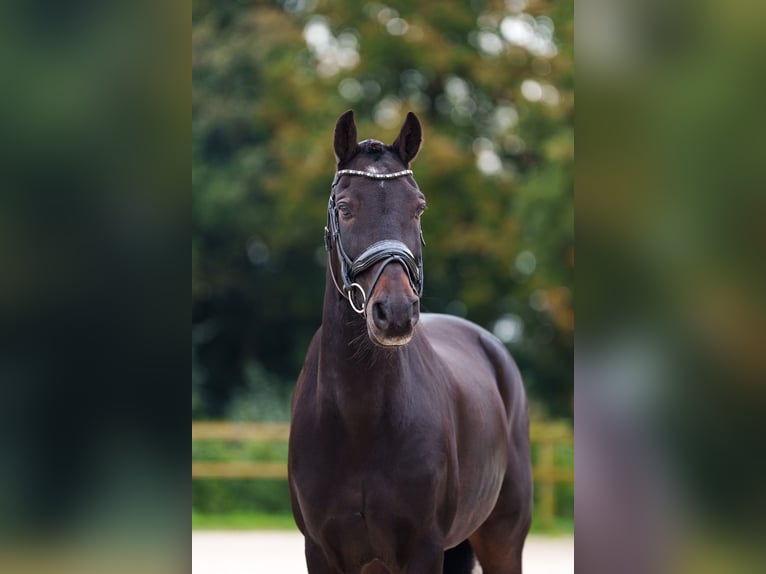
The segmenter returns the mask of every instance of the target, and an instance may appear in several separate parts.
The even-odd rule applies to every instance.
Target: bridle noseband
[[[359,314],[365,315],[368,294],[371,295],[385,267],[390,263],[395,261],[402,264],[406,271],[412,288],[421,297],[423,290],[423,264],[422,257],[417,259],[406,245],[401,241],[388,239],[376,242],[368,247],[355,259],[350,258],[343,247],[340,235],[340,228],[334,190],[341,176],[346,175],[353,175],[382,180],[393,179],[407,175],[412,175],[413,171],[408,169],[393,173],[377,173],[348,169],[344,169],[336,172],[331,188],[331,193],[328,205],[328,223],[325,229],[325,246],[328,253],[328,263],[333,281],[339,293],[348,300],[353,310]],[[373,279],[367,294],[359,283],[355,282],[356,277],[382,261]],[[337,247],[341,270],[342,288],[337,282],[330,257],[334,243]],[[362,298],[361,306],[357,306],[354,299],[355,290],[359,292]],[[420,236],[422,244],[425,245],[421,230]]]

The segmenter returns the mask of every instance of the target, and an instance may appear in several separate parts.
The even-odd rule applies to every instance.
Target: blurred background
[[[766,527],[763,443],[766,400],[766,265],[766,202],[763,92],[766,84],[762,55],[766,52],[765,13],[760,2],[582,0],[577,3],[577,51],[578,74],[577,240],[576,455],[577,572],[759,572],[763,570]]]
[[[294,0],[255,2],[194,0],[192,16],[192,397],[193,439],[193,523],[200,528],[240,521],[256,523],[254,515],[289,516],[286,480],[272,477],[286,458],[286,443],[279,441],[279,427],[204,425],[211,422],[283,423],[289,420],[289,400],[309,342],[321,321],[326,259],[323,241],[327,198],[335,167],[331,140],[336,118],[349,107],[355,111],[360,137],[392,142],[409,110],[417,113],[424,127],[424,145],[412,168],[430,204],[424,219],[426,286],[420,309],[463,316],[491,330],[506,344],[520,366],[537,423],[534,436],[552,443],[549,467],[560,466],[547,503],[546,528],[572,526],[573,311],[573,158],[573,4],[541,0],[385,2]],[[242,465],[249,460],[273,466]]]

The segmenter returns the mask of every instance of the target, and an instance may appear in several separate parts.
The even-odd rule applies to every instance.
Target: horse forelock
[[[368,139],[359,143],[359,147],[363,153],[374,154],[381,155],[388,150],[388,146],[382,142],[377,140],[372,139]]]

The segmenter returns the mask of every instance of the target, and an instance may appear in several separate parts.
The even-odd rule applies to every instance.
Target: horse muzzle
[[[411,340],[416,325],[419,319],[419,298],[413,289],[407,274],[402,265],[394,264],[386,267],[379,280],[375,290],[367,304],[366,322],[369,336],[373,343],[386,347],[395,347],[405,345]]]

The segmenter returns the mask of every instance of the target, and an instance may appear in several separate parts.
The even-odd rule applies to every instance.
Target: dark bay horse
[[[469,322],[452,316],[418,313],[423,284],[421,217],[426,202],[414,179],[409,165],[421,147],[421,122],[410,112],[392,146],[372,139],[358,143],[352,110],[338,118],[333,139],[338,168],[331,190],[325,238],[328,262],[322,324],[312,340],[293,397],[288,469],[293,513],[304,538],[308,573],[411,573],[470,572],[476,555],[485,574],[520,574],[522,549],[531,521],[532,489],[527,402],[519,371],[506,349],[492,334]]]

